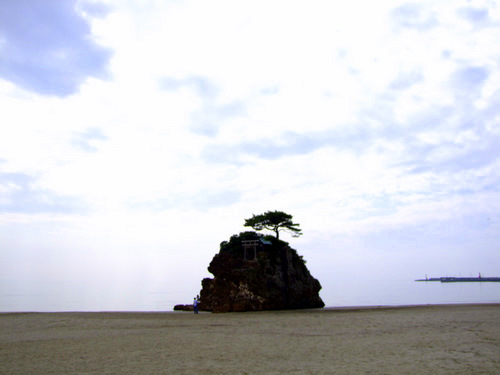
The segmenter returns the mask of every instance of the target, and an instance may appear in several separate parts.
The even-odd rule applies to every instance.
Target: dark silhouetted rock
[[[200,308],[207,311],[226,312],[272,310],[314,308],[325,307],[319,295],[321,286],[318,280],[312,277],[303,260],[288,244],[273,237],[265,237],[255,232],[244,232],[239,235],[232,236],[229,242],[225,241],[221,243],[220,252],[215,255],[207,270],[214,275],[214,279],[206,278],[202,281],[202,289],[200,295]],[[246,250],[243,244],[247,244]]]
[[[174,311],[194,311],[194,309],[193,305],[187,305],[179,304],[174,306]]]

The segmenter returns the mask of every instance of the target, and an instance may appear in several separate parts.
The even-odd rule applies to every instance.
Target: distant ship
[[[414,280],[417,281],[429,281],[434,282],[432,281],[447,282],[500,282],[500,277],[483,277],[480,273],[478,277],[449,277],[429,278],[421,279]]]

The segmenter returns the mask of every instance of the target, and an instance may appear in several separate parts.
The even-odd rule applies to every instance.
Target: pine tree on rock
[[[252,227],[254,230],[259,231],[265,229],[273,231],[276,233],[276,238],[279,239],[279,231],[285,231],[291,233],[292,236],[295,237],[302,235],[302,230],[298,228],[300,224],[292,222],[293,216],[284,212],[280,211],[268,211],[258,215],[253,214],[251,218],[245,220],[244,226],[248,227]]]

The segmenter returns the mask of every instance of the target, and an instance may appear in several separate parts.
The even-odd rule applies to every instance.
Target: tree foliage
[[[291,233],[293,237],[297,237],[301,235],[302,230],[298,228],[300,224],[292,222],[293,216],[284,212],[280,211],[268,211],[263,214],[255,215],[255,214],[250,218],[245,220],[244,226],[251,227],[255,230],[258,231],[265,229],[273,231],[276,233],[276,238],[279,239],[279,231],[285,231]]]

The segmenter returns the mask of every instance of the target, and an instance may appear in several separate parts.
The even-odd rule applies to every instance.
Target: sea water
[[[3,285],[0,289],[0,312],[31,311],[172,311],[174,304],[186,304],[191,302],[194,296],[183,290],[169,290],[159,285],[144,285],[133,288],[110,287],[106,286],[83,289],[60,284],[40,283],[36,285]],[[339,280],[322,282],[323,288],[320,294],[327,307],[376,306],[476,303],[500,303],[500,282],[464,282],[452,283],[430,282],[417,282],[413,280],[404,280],[369,279],[365,280]]]
[[[351,282],[346,285],[339,285],[323,292],[322,296],[328,306],[367,306],[390,305],[414,305],[437,304],[482,303],[500,303],[500,282],[464,282],[442,283],[438,281],[431,282],[427,281],[419,282],[412,280],[369,280],[362,282]]]

